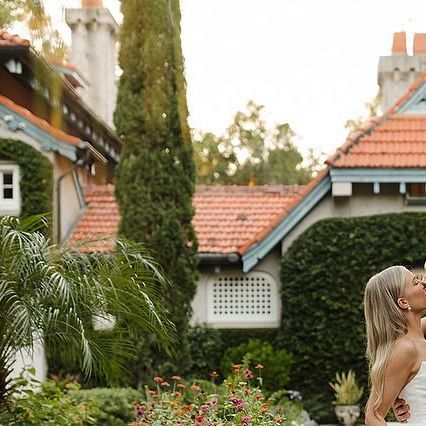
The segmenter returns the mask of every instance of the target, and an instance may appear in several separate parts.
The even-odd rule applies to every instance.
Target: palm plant
[[[70,365],[78,365],[84,374],[104,376],[111,384],[126,371],[126,365],[133,352],[131,336],[141,330],[154,334],[163,349],[169,352],[173,341],[173,325],[167,318],[167,314],[162,306],[162,296],[167,283],[149,252],[143,246],[118,241],[114,251],[106,254],[82,254],[76,250],[52,245],[42,231],[47,222],[39,216],[23,219],[4,217],[0,219],[0,404],[5,401],[11,390],[10,374],[15,356],[22,349],[31,350],[40,338],[47,351]],[[108,320],[112,315],[115,319],[115,325],[112,330],[95,331],[92,320]]]

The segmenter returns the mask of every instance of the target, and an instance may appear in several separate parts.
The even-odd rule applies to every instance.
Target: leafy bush
[[[184,373],[193,377],[207,377],[213,371],[218,371],[224,350],[224,345],[218,330],[211,328],[206,325],[200,324],[189,328],[188,335],[188,339],[190,343],[190,347],[191,361]]]
[[[20,168],[21,217],[39,214],[49,214],[52,210],[52,189],[53,167],[49,160],[41,153],[23,141],[10,139],[0,139],[0,159],[9,161],[18,164]]]
[[[290,386],[301,391],[304,398],[304,405],[317,421],[324,423],[335,422],[332,405],[333,395],[328,383],[335,372],[345,370],[350,366],[356,374],[361,386],[368,388],[368,369],[365,356],[364,318],[362,304],[365,284],[372,275],[389,266],[399,264],[415,267],[423,264],[425,251],[422,237],[426,229],[426,214],[405,213],[355,218],[328,219],[316,223],[295,240],[282,259],[282,311],[282,323],[277,339],[278,346],[292,353],[297,361],[291,371]]]
[[[290,354],[282,350],[275,350],[270,343],[257,339],[251,339],[246,343],[244,343],[234,348],[230,348],[225,353],[221,365],[221,371],[226,375],[231,371],[233,363],[245,362],[252,370],[259,364],[265,367],[262,371],[263,387],[269,391],[274,391],[285,388],[289,380],[290,371],[293,359]]]
[[[209,384],[208,392],[198,385],[188,386],[180,382],[181,378],[177,376],[173,377],[173,386],[159,377],[153,378],[156,383],[155,388],[146,390],[146,400],[137,405],[136,420],[131,426],[160,424],[165,426],[188,425],[202,426],[207,425],[221,425],[226,426],[237,425],[250,426],[279,424],[286,422],[285,418],[280,414],[272,412],[271,402],[267,402],[261,390],[256,384],[257,380],[246,365],[234,369],[233,375],[227,378],[225,382],[219,386]]]
[[[94,424],[94,420],[90,415],[96,408],[95,404],[89,400],[83,401],[77,401],[74,397],[74,391],[79,390],[79,385],[71,381],[66,381],[58,382],[51,380],[47,380],[41,383],[34,379],[34,370],[29,370],[29,373],[14,380],[14,386],[15,390],[7,405],[0,414],[0,424],[12,426],[30,425],[39,426],[49,425],[62,426],[80,426]]]
[[[92,389],[86,389],[73,392],[73,396],[75,400],[81,403],[88,402],[92,402],[96,405],[97,409],[92,412],[91,416],[94,420],[96,424],[106,426],[124,426],[134,419],[134,404],[142,398],[141,392],[131,388],[94,388]]]

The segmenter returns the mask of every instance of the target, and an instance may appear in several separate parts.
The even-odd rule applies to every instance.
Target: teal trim
[[[73,162],[77,160],[77,147],[75,146],[57,139],[47,132],[43,130],[29,120],[12,110],[3,105],[0,105],[0,120],[4,121],[12,132],[20,131],[29,136],[40,144],[43,150],[52,151],[56,151]]]
[[[312,209],[331,189],[331,181],[328,175],[311,190],[311,191],[266,237],[249,250],[242,256],[243,268],[243,272],[248,272],[282,240]]]
[[[426,183],[426,168],[394,168],[390,169],[384,168],[332,168],[330,171],[331,182],[374,183]]]
[[[410,96],[410,97],[400,108],[397,112],[399,113],[414,114],[426,114],[426,85],[424,84],[419,88],[418,88],[414,94]]]

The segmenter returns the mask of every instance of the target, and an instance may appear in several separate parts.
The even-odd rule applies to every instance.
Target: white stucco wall
[[[22,373],[24,368],[34,367],[35,371],[35,378],[40,381],[46,380],[47,376],[47,372],[48,368],[45,355],[44,347],[41,341],[37,341],[35,344],[34,351],[32,352],[25,350],[20,351],[17,356],[13,365],[13,369],[10,377],[17,377]]]
[[[319,202],[305,217],[282,241],[282,252],[284,253],[290,246],[295,239],[316,222],[323,219],[337,217],[351,217],[368,216],[382,214],[411,212],[426,212],[426,206],[410,206],[406,204],[404,195],[398,193],[398,188],[397,184],[381,184],[381,194],[373,194],[372,184],[353,184],[353,195],[350,197],[332,197],[330,193]]]
[[[232,268],[229,267],[213,268],[207,272],[201,272],[199,280],[197,284],[197,291],[192,303],[193,312],[192,323],[206,323],[211,326],[217,328],[273,328],[278,326],[281,314],[280,293],[280,255],[278,250],[274,250],[263,259],[252,271],[266,273],[272,277],[277,286],[274,297],[276,313],[276,321],[258,322],[260,321],[244,321],[240,322],[234,321],[230,321],[210,322],[208,316],[208,288],[212,281],[221,275],[243,275],[240,268],[236,267]]]

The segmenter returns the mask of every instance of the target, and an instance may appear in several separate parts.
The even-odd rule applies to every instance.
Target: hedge
[[[21,216],[28,216],[38,214],[50,214],[52,210],[52,187],[53,169],[51,163],[45,156],[35,149],[27,144],[19,140],[7,139],[0,139],[0,160],[18,164],[20,168]]]
[[[314,224],[294,242],[282,258],[282,324],[277,337],[278,345],[292,353],[295,359],[291,376],[291,387],[300,391],[305,399],[305,405],[318,422],[330,421],[332,416],[332,392],[328,384],[337,371],[344,371],[353,368],[362,385],[367,389],[368,368],[365,356],[365,341],[363,308],[362,304],[364,287],[370,276],[391,265],[400,264],[409,267],[418,267],[424,263],[426,251],[423,239],[426,229],[426,215],[419,213],[403,213],[356,218],[328,219]]]

